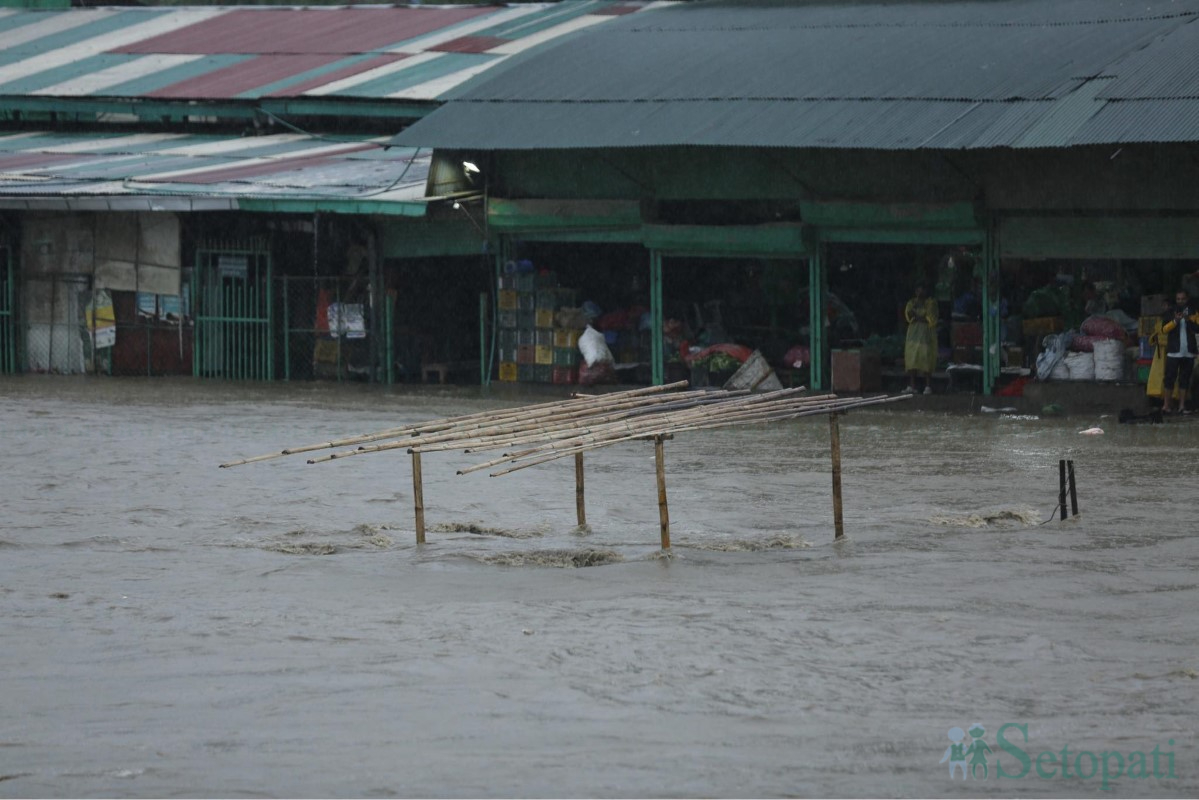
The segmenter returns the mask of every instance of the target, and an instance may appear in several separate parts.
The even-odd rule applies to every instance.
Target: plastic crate
[[[554,311],[550,309],[539,309],[535,311],[535,327],[540,328],[553,328],[554,324]]]
[[[518,364],[511,362],[507,362],[501,361],[499,365],[499,380],[505,382],[515,382],[518,378]]]
[[[512,311],[500,311],[498,317],[498,326],[502,329],[516,329],[518,321],[518,312]]]
[[[536,333],[534,328],[522,328],[514,332],[516,337],[516,345],[536,345]]]
[[[535,363],[539,365],[552,365],[554,362],[554,352],[552,347],[538,345],[535,348]]]
[[[533,364],[518,364],[518,380],[521,382],[536,382],[536,366]]]
[[[510,348],[514,349],[518,344],[517,333],[515,329],[500,329],[497,334],[498,344],[500,348]]]
[[[518,294],[515,290],[500,290],[498,294],[498,302],[500,310],[517,310]]]
[[[516,360],[519,365],[530,365],[536,363],[536,347],[533,345],[519,345],[517,348],[517,356]]]
[[[516,308],[522,311],[530,311],[535,309],[536,305],[536,294],[529,292],[516,292],[515,294],[517,303]]]
[[[552,374],[552,383],[557,384],[575,384],[577,381],[577,368],[573,366],[569,367],[561,366],[554,366]]]
[[[515,290],[517,287],[516,275],[501,275],[497,282],[499,290]]]
[[[551,383],[553,378],[553,367],[550,365],[536,365],[533,367],[534,373],[534,381],[541,383]]]
[[[556,310],[559,304],[558,298],[559,294],[559,290],[552,288],[543,288],[537,290],[536,297],[536,309],[543,309]]]
[[[531,310],[518,310],[516,313],[516,327],[520,329],[531,329],[535,327],[536,317],[535,312]]]
[[[515,345],[508,347],[502,347],[498,348],[498,357],[500,362],[508,362],[517,363],[518,349]]]
[[[535,329],[535,342],[538,346],[553,347],[553,342],[554,338],[552,329],[541,328]]]
[[[572,348],[577,347],[578,340],[581,332],[576,329],[555,329],[553,333],[553,346],[559,348]]]
[[[517,273],[515,276],[517,290],[523,292],[533,292],[536,288],[536,275],[530,271],[525,273]]]
[[[553,353],[553,363],[555,366],[568,367],[573,367],[577,365],[580,357],[579,351],[575,348],[554,348]]]

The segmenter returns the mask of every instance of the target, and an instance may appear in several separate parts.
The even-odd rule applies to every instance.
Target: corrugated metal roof
[[[291,97],[398,98],[429,102],[506,58],[563,35],[654,5],[601,0],[564,0],[560,2],[511,5],[344,7],[81,8],[39,11],[0,10],[0,96],[139,98],[143,97],[215,100]]]
[[[1186,112],[1167,110],[1171,98],[1199,97],[1199,0],[876,0],[754,1],[712,0],[667,7],[619,20],[564,43],[532,53],[453,93],[448,104],[399,135],[394,141],[457,148],[506,149],[696,145],[871,148],[889,149],[1069,146],[1113,136],[1112,141],[1194,141]],[[1108,110],[1112,104],[1137,102],[1152,97],[1146,124],[1153,126],[1152,140],[1116,120],[1136,116]]]
[[[33,132],[0,136],[0,207],[27,207],[29,201],[52,198],[158,198],[183,197],[211,201],[225,201],[230,208],[245,200],[328,200],[408,205],[422,208],[431,155],[429,149],[384,148],[384,140],[362,138],[336,141],[296,134],[250,137],[174,134],[68,134]]]

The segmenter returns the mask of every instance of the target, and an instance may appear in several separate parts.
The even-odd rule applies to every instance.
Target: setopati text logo
[[[1101,790],[1110,791],[1110,781],[1122,777],[1133,779],[1172,779],[1176,777],[1173,750],[1163,750],[1161,745],[1155,745],[1151,751],[1073,751],[1065,744],[1058,750],[1030,748],[1028,725],[1023,723],[1005,723],[995,733],[995,749],[986,742],[987,731],[983,725],[974,722],[966,731],[956,726],[948,730],[949,745],[939,763],[948,763],[950,777],[969,780],[1041,778],[1046,780],[1059,779],[1101,780]],[[1166,746],[1173,748],[1175,740],[1169,739]]]

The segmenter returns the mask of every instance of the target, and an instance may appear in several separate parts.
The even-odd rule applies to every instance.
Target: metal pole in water
[[[413,451],[412,456],[412,469],[416,539],[417,544],[425,544],[425,524],[423,494],[423,484],[421,468],[421,456],[419,451]]]
[[[838,414],[834,412],[829,414],[832,468],[833,515],[836,540],[844,537],[841,478],[841,449],[840,444]]]
[[[1078,507],[1074,466],[1073,460],[1067,460],[1068,485],[1070,498],[1071,512],[1071,516],[1078,516]]]
[[[1059,497],[1060,519],[1064,521],[1067,517],[1066,496],[1066,460],[1059,460]]]
[[[665,551],[670,549],[669,517],[665,484],[664,463],[664,437],[657,434],[654,438],[659,511],[660,515],[661,547]]]
[[[576,502],[577,524],[581,527],[586,524],[584,481],[583,452],[575,453]]]

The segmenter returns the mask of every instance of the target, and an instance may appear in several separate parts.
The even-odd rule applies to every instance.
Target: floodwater
[[[1194,796],[1199,793],[1199,530],[1199,424],[1121,426],[1112,418],[1039,419],[889,410],[853,412],[841,420],[846,538],[833,543],[826,419],[682,435],[665,445],[674,556],[660,558],[652,445],[631,443],[587,454],[587,532],[576,530],[571,458],[497,478],[454,472],[483,458],[455,453],[423,457],[429,544],[414,544],[410,462],[403,450],[308,466],[300,456],[220,470],[222,461],[420,420],[546,399],[452,390],[25,376],[0,380],[0,708],[0,796],[256,797],[277,796]],[[989,772],[966,781],[942,762],[951,728],[984,727]],[[1059,458],[1076,462],[1082,516],[1063,523],[1054,518]],[[1077,434],[1098,423],[1102,437]],[[1069,777],[1057,765],[1066,747]]]

